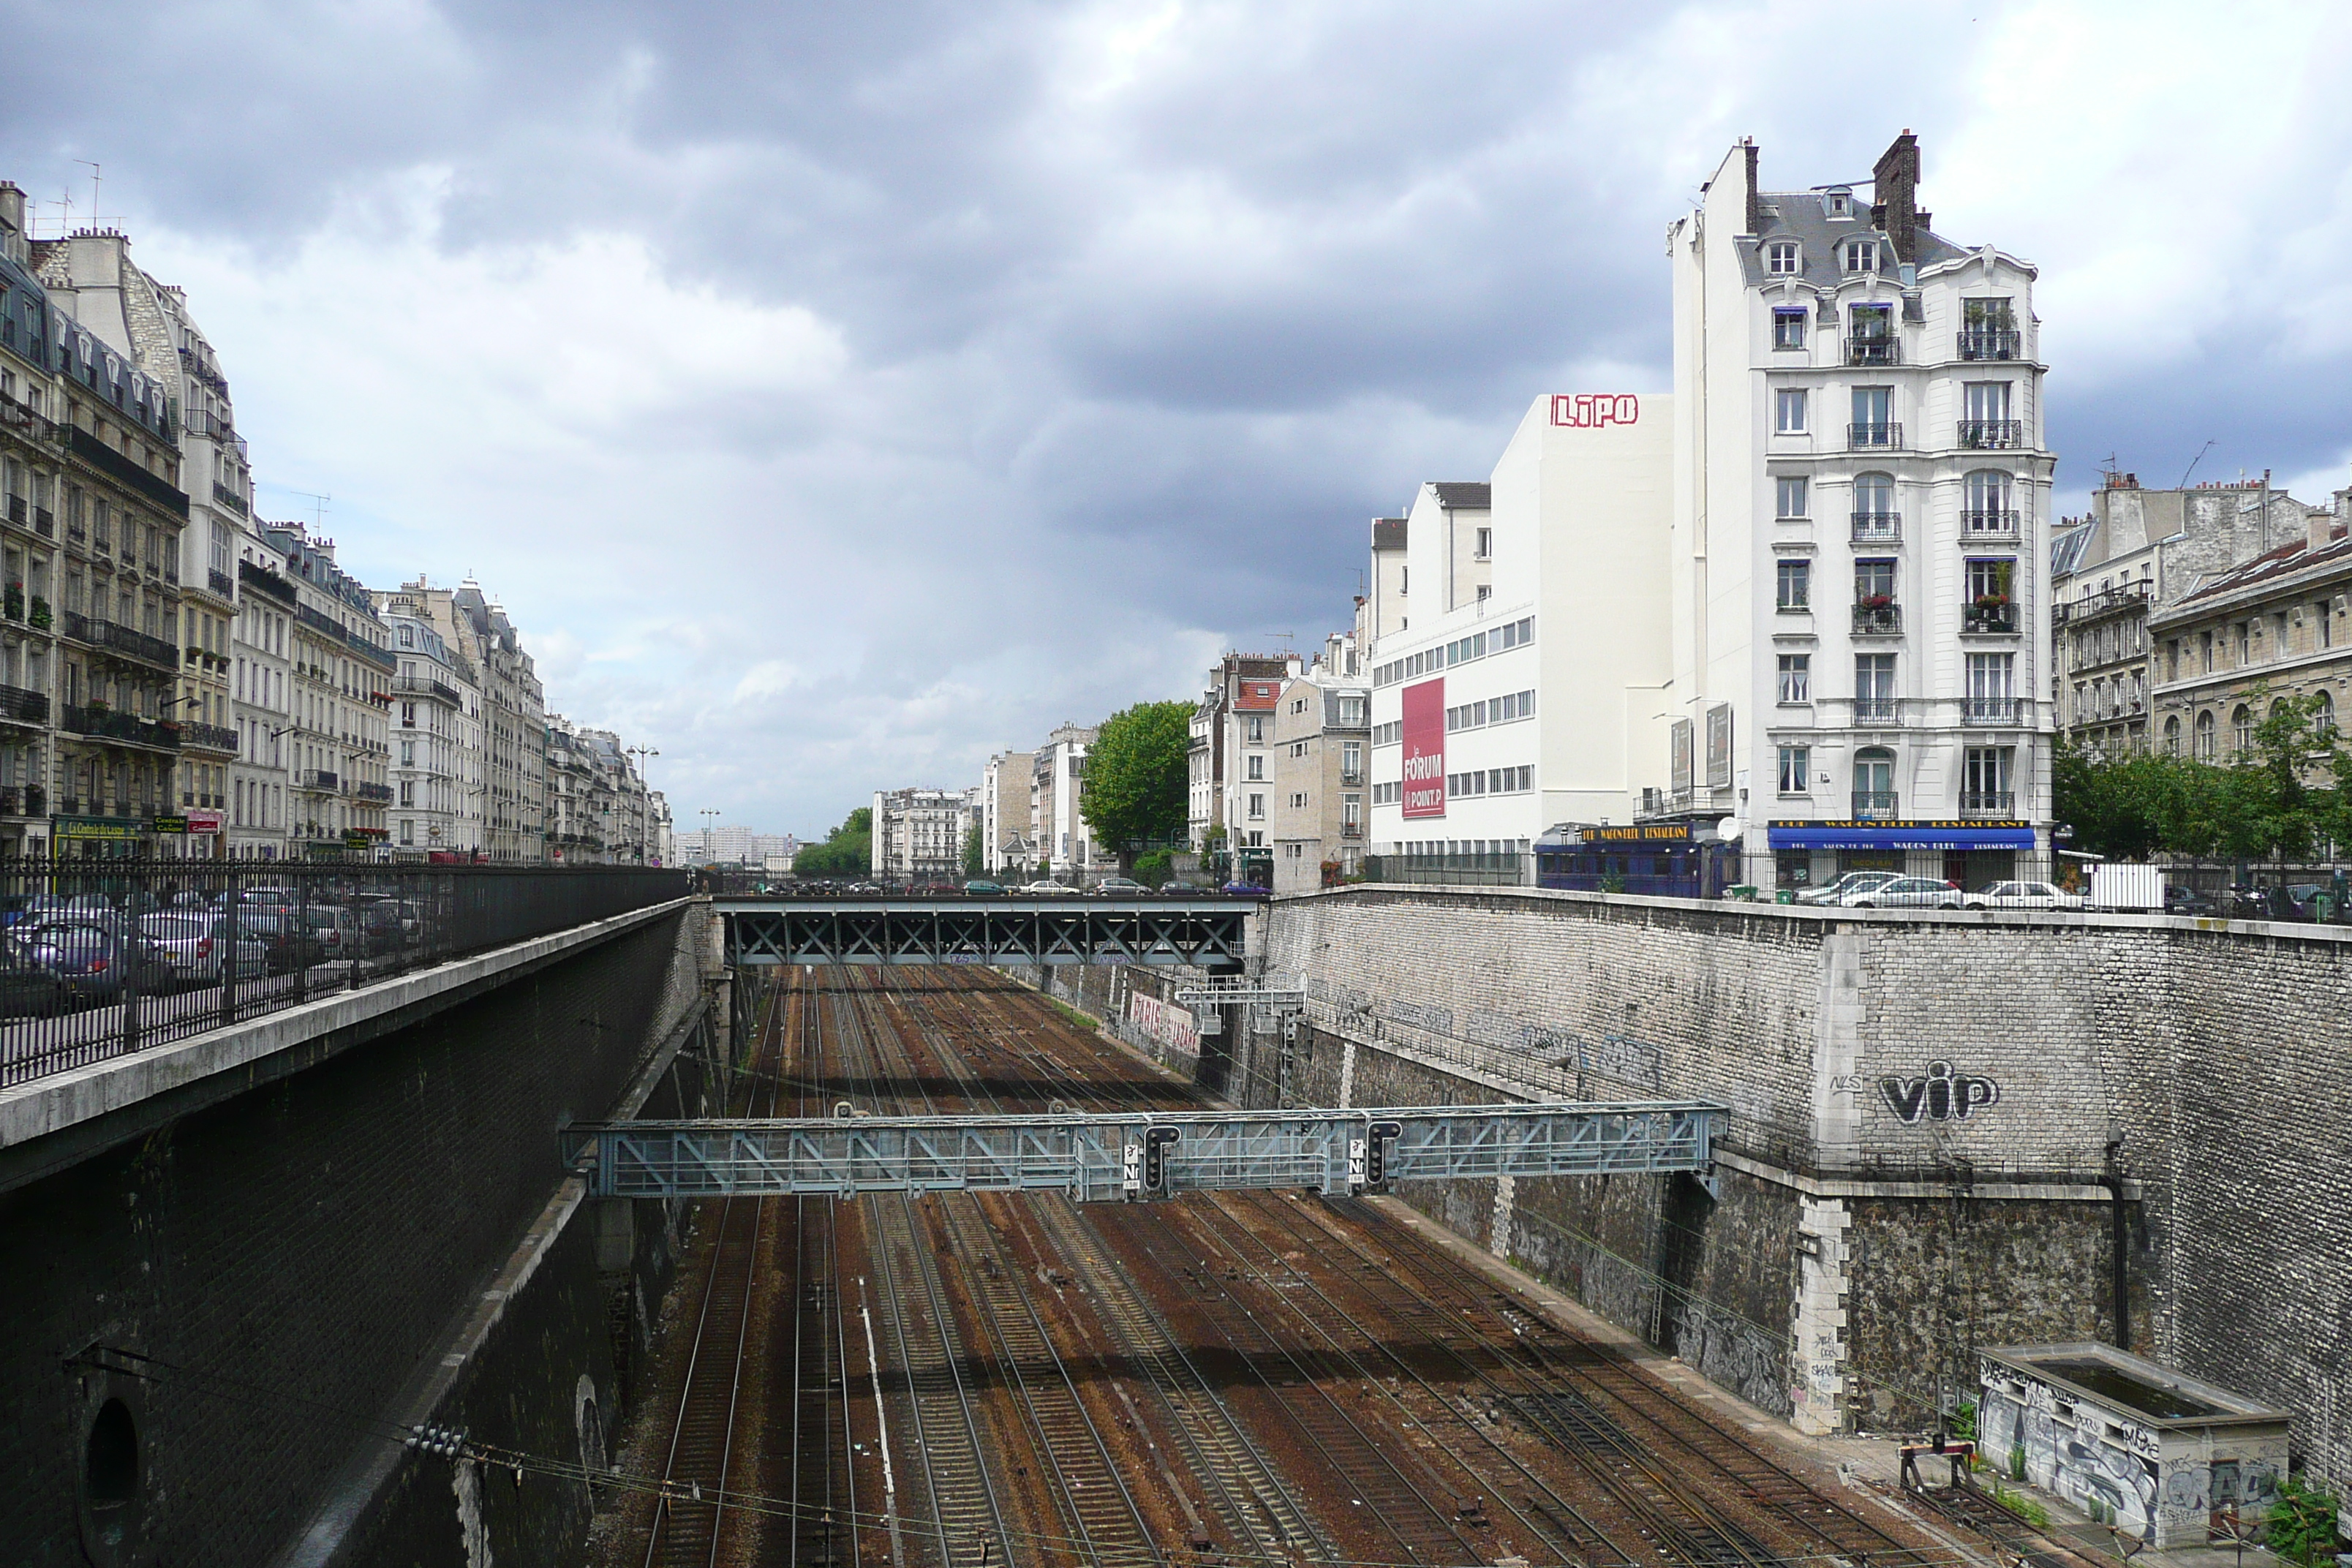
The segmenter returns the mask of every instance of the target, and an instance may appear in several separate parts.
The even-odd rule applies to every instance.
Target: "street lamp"
[[[649,834],[649,782],[645,765],[645,758],[660,754],[657,748],[643,745],[625,749],[639,757],[641,823],[637,856],[638,864],[643,865],[646,863],[646,839]]]
[[[710,820],[723,814],[719,808],[701,808],[699,812],[706,819],[704,840],[704,850],[707,865],[715,861],[715,824]]]

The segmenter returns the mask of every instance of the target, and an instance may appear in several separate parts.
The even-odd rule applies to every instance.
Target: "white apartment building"
[[[1082,813],[1086,756],[1097,732],[1095,728],[1066,723],[1052,731],[1045,743],[1032,753],[1031,784],[1032,839],[1036,847],[1035,865],[1045,876],[1076,884],[1090,872],[1116,863],[1116,852],[1106,852],[1098,858]]]
[[[1675,297],[1675,506],[1671,563],[1674,653],[1665,787],[1654,810],[1739,819],[1749,880],[1768,887],[1817,883],[1844,869],[1884,867],[1979,884],[2008,873],[2017,850],[2047,846],[2051,712],[2046,695],[2051,605],[2044,588],[2053,459],[2045,441],[2032,266],[1989,246],[1960,247],[1936,236],[1916,204],[1919,147],[1907,131],[1879,159],[1867,201],[1848,185],[1773,193],[1760,188],[1754,144],[1736,145],[1706,187],[1700,206],[1668,229]]]
[[[972,816],[968,792],[919,787],[876,793],[873,797],[870,842],[870,867],[875,878],[907,882],[943,882],[958,880],[963,872],[965,838]]]
[[[1421,584],[1397,630],[1378,639],[1369,658],[1371,678],[1370,839],[1376,853],[1522,853],[1553,824],[1631,820],[1667,731],[1665,688],[1670,664],[1666,555],[1672,514],[1673,400],[1652,394],[1545,395],[1531,405],[1486,485],[1424,484],[1408,521],[1399,583]]]
[[[401,594],[378,592],[374,596],[389,635],[396,668],[392,678],[390,843],[396,857],[414,858],[450,852],[468,857],[483,847],[479,808],[484,755],[478,681],[464,654],[449,645],[415,600]]]
[[[1029,793],[1034,756],[1029,752],[1006,752],[992,755],[984,766],[977,806],[978,821],[982,836],[982,866],[988,875],[1002,876],[1015,867],[1025,868],[1034,862],[1034,847],[1029,839],[1030,821]]]
[[[388,837],[384,810],[390,800],[388,719],[394,661],[371,593],[336,563],[332,541],[312,536],[299,523],[265,523],[262,536],[285,556],[287,579],[297,591],[290,650],[291,837],[299,852],[320,858],[375,858]]]
[[[288,855],[292,678],[290,652],[298,594],[284,571],[284,556],[257,533],[240,530],[236,541],[239,591],[231,632],[231,715],[238,746],[230,765],[229,814],[226,830],[231,858],[246,859],[278,859]]]

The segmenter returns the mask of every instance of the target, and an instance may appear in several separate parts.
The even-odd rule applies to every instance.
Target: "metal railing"
[[[1999,449],[2018,447],[2022,444],[2021,421],[2011,419],[1964,419],[1958,424],[1958,442],[1962,447],[1971,449]]]
[[[1972,535],[2014,535],[2020,531],[2020,513],[2014,510],[1964,510],[1960,515],[1964,532]]]
[[[1864,335],[1845,339],[1845,363],[1849,365],[1892,365],[1899,363],[1898,340],[1892,336]]]
[[[1894,541],[1899,539],[1901,531],[1901,514],[1894,511],[1858,511],[1851,514],[1852,538],[1856,541]]]
[[[1853,816],[1858,820],[1895,819],[1899,816],[1900,800],[1898,792],[1884,791],[1856,791],[1851,795]]]
[[[1902,631],[1901,605],[1868,605],[1857,603],[1853,608],[1853,631],[1860,635],[1896,635]]]
[[[61,709],[59,727],[71,733],[121,742],[163,750],[177,751],[182,743],[179,727],[175,724],[146,721],[134,714],[119,712],[94,706],[66,705]]]
[[[352,785],[352,793],[359,799],[388,804],[393,798],[392,787],[388,784],[362,782]]]
[[[184,722],[180,726],[182,745],[234,752],[238,750],[239,742],[237,732],[231,727],[199,722]]]
[[[2019,605],[2011,602],[1996,605],[1969,604],[1964,606],[1962,631],[1969,633],[2000,635],[2016,633],[2020,625]]]
[[[1895,422],[1853,423],[1849,425],[1849,447],[1853,448],[1895,448],[1903,446],[1903,426]]]
[[[334,771],[311,769],[297,771],[295,788],[323,792],[335,792],[339,786],[339,774]]]
[[[410,675],[401,675],[394,678],[394,688],[397,692],[431,696],[456,707],[461,706],[460,695],[457,689],[444,682],[428,677]]]
[[[2143,605],[2152,602],[2153,584],[2143,580],[2126,584],[2070,601],[2063,601],[2053,605],[2053,623],[2062,625],[2070,620],[2086,618],[2138,605]]]
[[[0,860],[0,1084],[16,1084],[152,1047],[430,964],[651,907],[690,891],[688,873],[625,868],[575,868],[88,858]]]
[[[35,724],[45,723],[49,716],[49,699],[42,692],[0,684],[0,718]]]
[[[2018,701],[2013,698],[1970,697],[1963,700],[1962,723],[1972,725],[2012,726],[2018,722]]]
[[[1857,697],[1853,703],[1853,722],[1892,726],[1900,722],[1899,701],[1895,698]]]
[[[2013,791],[1964,791],[1960,797],[1960,810],[1964,816],[1979,816],[2007,818],[2012,816],[2015,808],[2015,796]]]
[[[225,599],[234,597],[235,581],[229,574],[215,569],[207,569],[207,588],[215,595]]]
[[[160,638],[112,622],[68,610],[64,615],[63,636],[99,647],[105,648],[139,661],[174,670],[180,668],[180,651],[176,646]]]
[[[1960,359],[1971,361],[2005,361],[2018,359],[2021,350],[2021,333],[2015,329],[1977,327],[1961,329],[1958,335],[1958,349]]]

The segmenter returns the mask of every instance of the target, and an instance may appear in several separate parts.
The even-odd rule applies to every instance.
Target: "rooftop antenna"
[[[100,201],[102,180],[102,164],[89,160],[76,159],[72,161],[91,169],[93,195],[90,209],[89,224],[94,229],[100,223]]]
[[[333,498],[330,495],[309,492],[290,491],[294,495],[313,500],[314,504],[313,533],[323,531],[323,511]]]
[[[58,237],[68,237],[71,230],[70,218],[72,205],[69,187],[61,186],[61,195],[58,201],[47,204],[59,209]]]
[[[2206,454],[2216,442],[2212,439],[2209,439],[2185,471],[2177,489],[2186,489],[2189,479]]]

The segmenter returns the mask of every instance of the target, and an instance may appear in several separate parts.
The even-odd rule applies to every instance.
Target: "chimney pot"
[[[2326,548],[2330,540],[2333,520],[2327,513],[2315,509],[2307,516],[2306,549],[2308,553],[2314,554]]]

